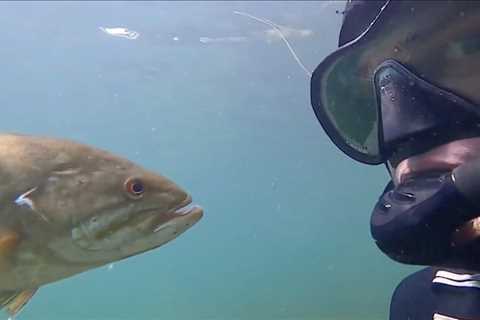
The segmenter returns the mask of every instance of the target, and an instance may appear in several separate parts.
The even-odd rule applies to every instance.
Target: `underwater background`
[[[205,217],[185,234],[159,249],[43,287],[21,313],[18,319],[260,319],[386,319],[391,293],[401,279],[415,269],[392,262],[378,250],[370,237],[369,222],[371,209],[387,181],[384,168],[356,164],[335,148],[317,122],[310,105],[308,77],[295,61],[285,45],[270,27],[233,11],[242,11],[297,30],[286,36],[310,71],[330,52],[336,48],[344,3],[340,1],[299,2],[209,2],[0,2],[0,27],[2,31],[0,50],[0,129],[4,131],[69,138],[109,150],[169,177],[187,190],[205,210]],[[121,26],[141,34],[134,40],[110,36],[98,28]]]

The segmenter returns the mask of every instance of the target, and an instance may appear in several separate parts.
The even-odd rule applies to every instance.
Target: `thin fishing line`
[[[234,14],[236,14],[247,17],[264,24],[269,26],[276,30],[279,34],[281,38],[286,45],[291,54],[297,63],[308,76],[311,78],[312,74],[305,66],[295,52],[293,48],[288,41],[281,30],[281,26],[278,25],[267,19],[257,17],[251,14],[245,12],[235,11],[234,10]]]

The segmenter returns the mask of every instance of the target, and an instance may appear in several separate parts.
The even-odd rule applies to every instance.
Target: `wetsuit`
[[[457,269],[448,269],[432,267],[428,267],[409,276],[402,281],[396,288],[392,297],[390,308],[390,320],[448,320],[452,319],[469,320],[475,320],[480,319],[480,274],[476,275],[468,271]]]

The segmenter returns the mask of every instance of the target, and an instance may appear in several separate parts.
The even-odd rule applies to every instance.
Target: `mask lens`
[[[312,105],[318,119],[339,148],[357,160],[369,163],[379,163],[378,116],[374,92],[371,78],[366,75],[360,74],[357,63],[358,58],[354,57],[351,50],[350,54],[342,52],[340,58],[334,55],[327,58],[315,71],[312,77],[311,87]],[[332,65],[329,60],[336,60]]]

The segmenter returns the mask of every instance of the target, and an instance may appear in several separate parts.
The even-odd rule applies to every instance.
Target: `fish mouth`
[[[192,204],[190,204],[186,205],[174,211],[173,213],[177,215],[182,216],[189,214],[195,211],[202,210],[202,209],[199,205],[190,203]]]
[[[178,229],[184,229],[178,232],[186,230],[201,219],[203,215],[203,208],[197,204],[193,204],[191,196],[188,196],[182,203],[165,214],[168,220],[167,221],[163,220],[158,222],[154,228],[152,233],[156,233],[166,228],[174,226]]]
[[[417,176],[431,173],[450,172],[462,164],[472,160],[480,158],[480,137],[471,138],[453,141],[434,148],[422,154],[413,156],[402,161],[398,165],[394,170],[392,176],[393,180],[396,185],[401,184],[410,179],[417,177]]]
[[[200,206],[197,205],[192,203],[192,198],[189,194],[182,202],[171,210],[171,213],[178,215],[185,215],[189,213],[196,208]]]

